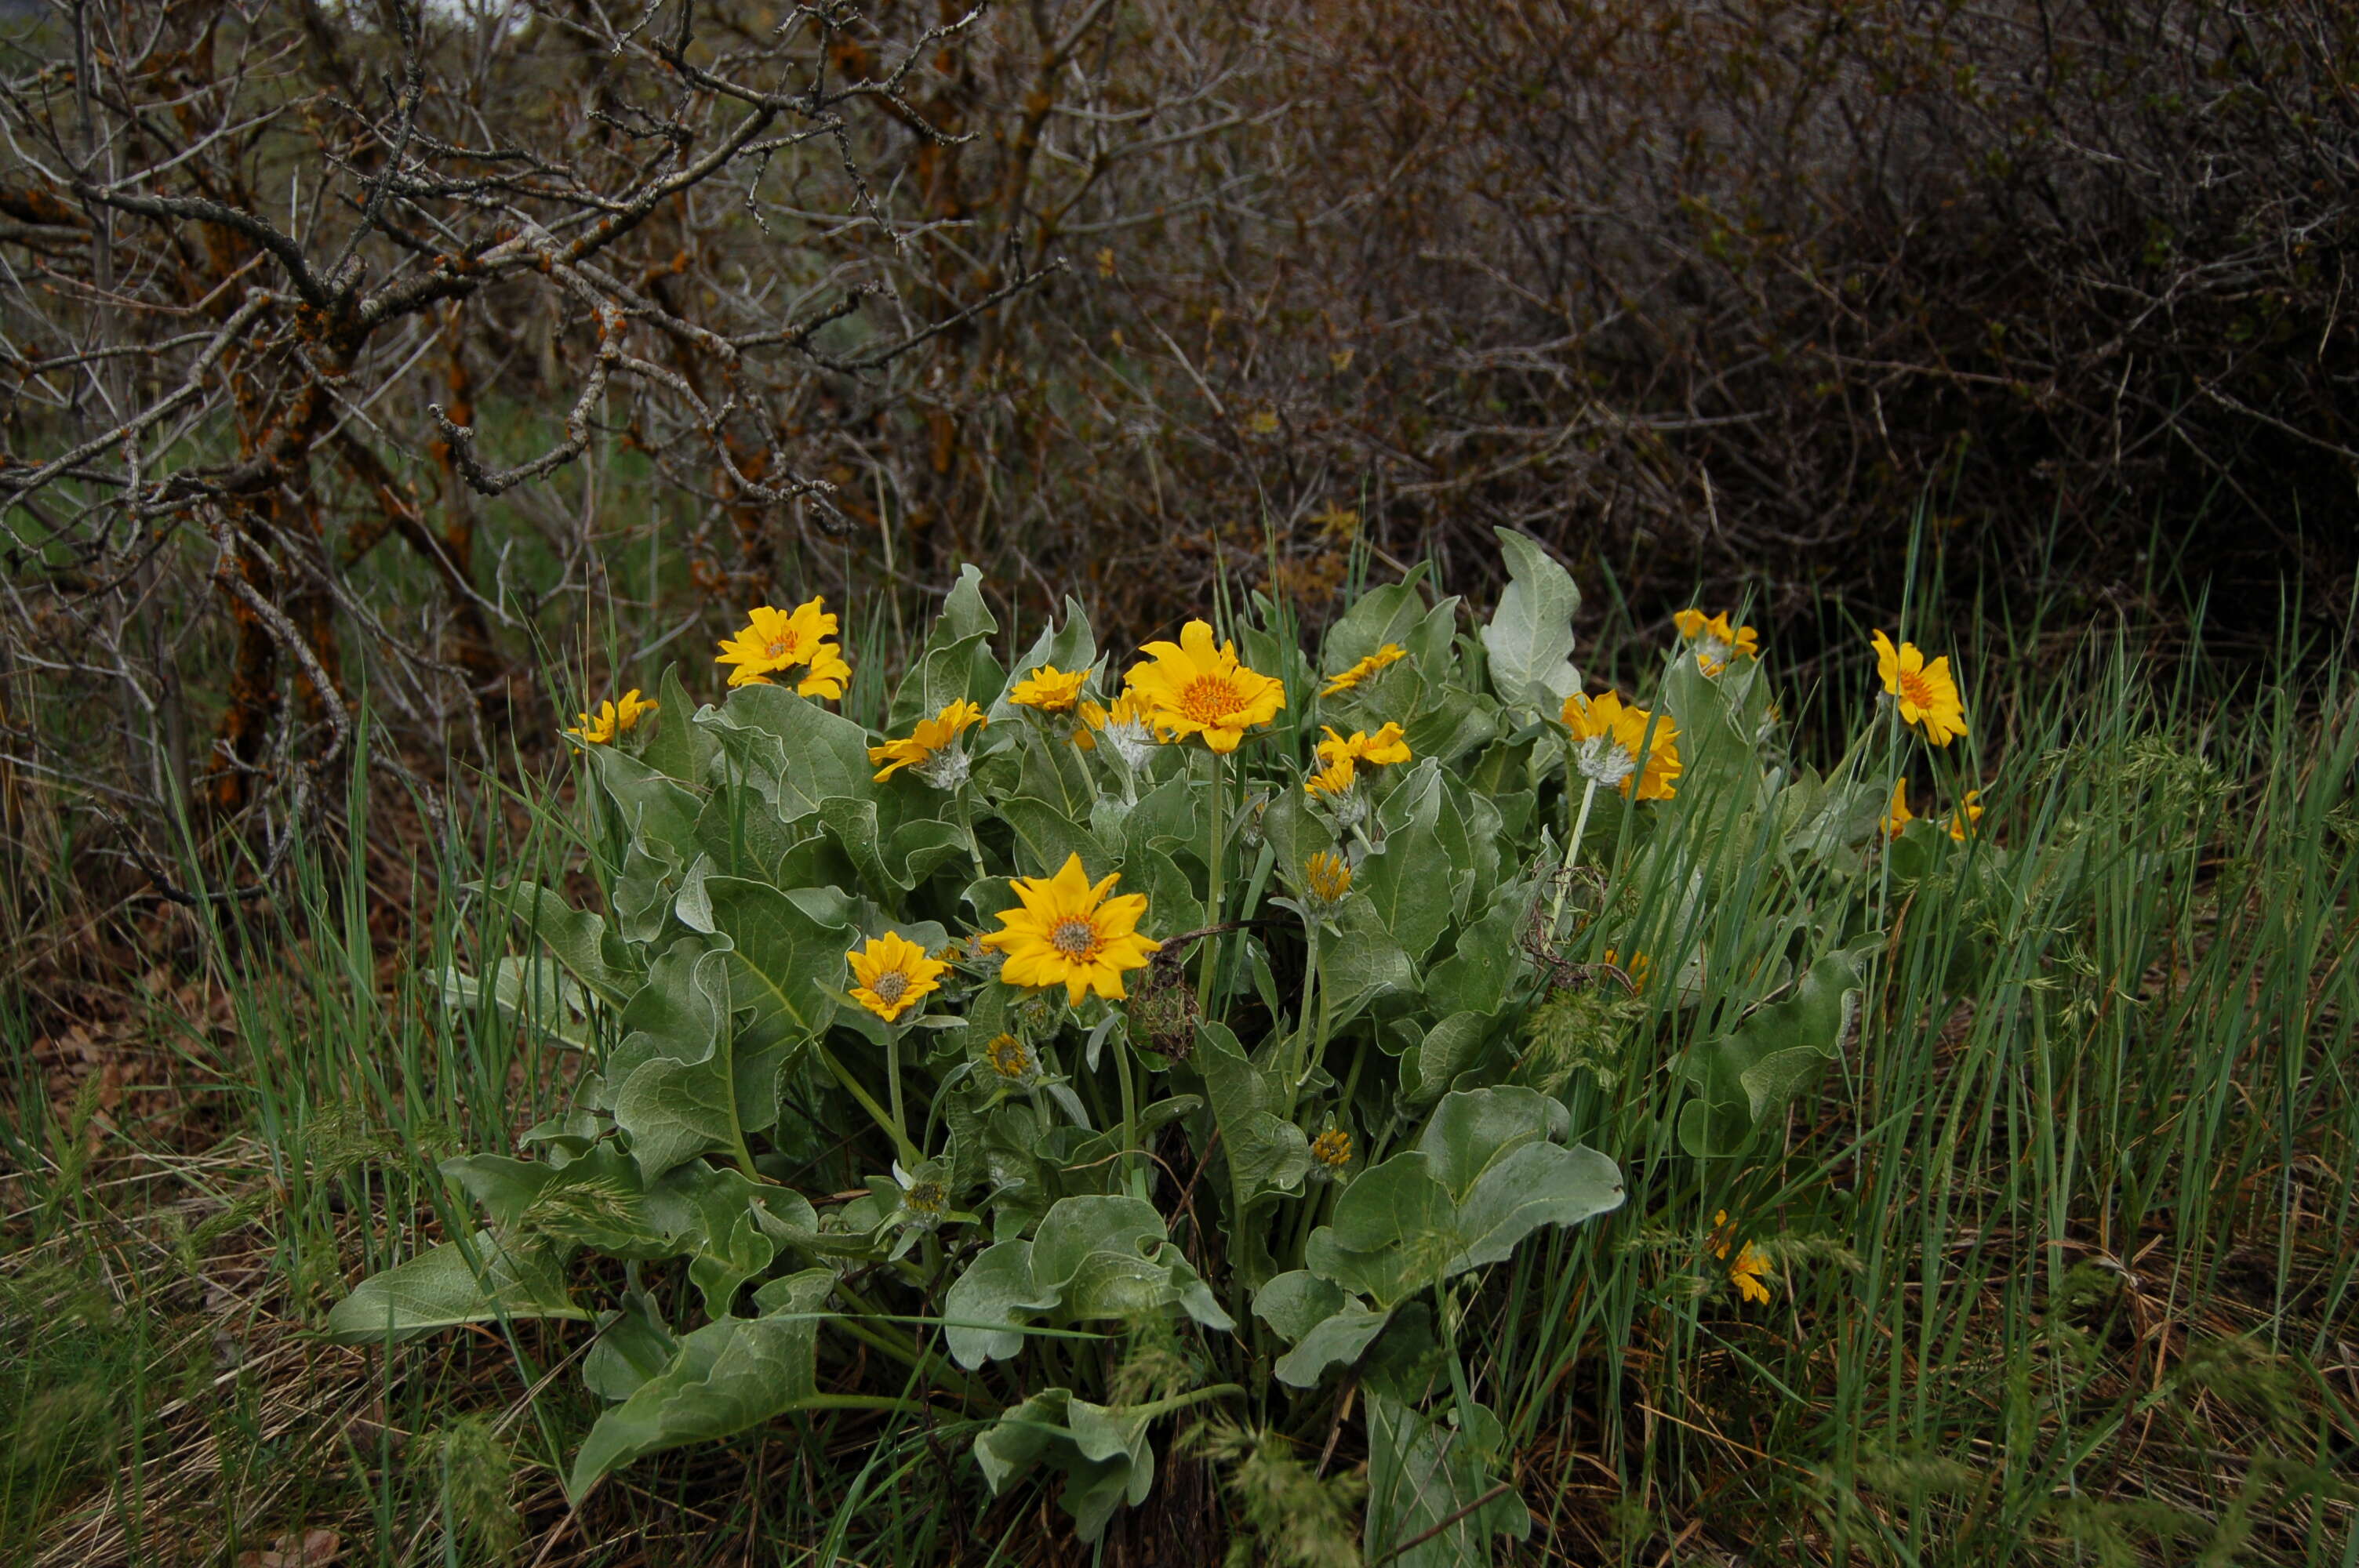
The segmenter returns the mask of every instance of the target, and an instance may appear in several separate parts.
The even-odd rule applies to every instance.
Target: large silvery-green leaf
[[[1420,579],[1428,573],[1429,564],[1419,561],[1401,581],[1370,588],[1360,594],[1344,615],[1330,627],[1322,645],[1322,676],[1336,676],[1388,643],[1408,648],[1419,628],[1430,619],[1430,611],[1418,589]],[[1445,602],[1454,611],[1455,600]]]
[[[467,1249],[450,1241],[365,1280],[327,1314],[325,1331],[332,1343],[374,1344],[460,1325],[524,1318],[591,1319],[592,1313],[573,1303],[564,1285],[561,1260],[556,1249],[538,1241],[505,1245],[489,1230],[475,1231]]]
[[[1569,574],[1538,546],[1517,532],[1503,527],[1495,529],[1511,579],[1488,625],[1481,632],[1492,684],[1500,699],[1512,709],[1554,715],[1566,697],[1580,688],[1581,677],[1570,659],[1575,642],[1571,620],[1580,604],[1580,594]]]
[[[1414,1147],[1360,1173],[1337,1200],[1332,1222],[1313,1231],[1305,1251],[1306,1267],[1315,1274],[1386,1309],[1439,1281],[1506,1259],[1528,1233],[1544,1226],[1576,1224],[1620,1206],[1625,1189],[1613,1162],[1593,1149],[1560,1145],[1568,1120],[1561,1104],[1529,1089],[1513,1087],[1454,1092],[1444,1098]]]
[[[711,878],[703,884],[716,930],[733,944],[728,962],[731,1007],[752,1013],[741,1034],[741,1050],[777,1044],[792,1047],[820,1034],[833,1019],[837,1006],[830,993],[848,974],[845,957],[852,941],[847,909],[830,921],[813,913],[815,899],[796,897],[764,883],[735,878]]]
[[[834,797],[866,798],[874,793],[873,768],[867,760],[868,736],[859,726],[781,686],[745,687],[731,693],[723,705],[701,708],[693,719],[719,742],[723,756],[714,765],[716,778],[759,795],[782,822],[795,822],[816,813],[821,801]]]
[[[1225,1156],[1234,1213],[1240,1217],[1266,1195],[1298,1191],[1310,1164],[1309,1141],[1299,1126],[1280,1115],[1287,1102],[1285,1076],[1277,1068],[1255,1062],[1229,1030],[1220,1023],[1201,1024],[1193,1064],[1203,1076]]]
[[[647,982],[625,1013],[626,1033],[609,1060],[606,1076],[615,1122],[628,1137],[643,1182],[651,1185],[670,1170],[705,1152],[736,1151],[743,1138],[731,1050],[729,958],[722,950],[702,951],[685,939],[652,965]]]
[[[588,990],[608,1003],[621,1005],[636,987],[636,977],[609,963],[605,942],[605,921],[599,914],[571,908],[554,891],[528,881],[517,881],[501,891],[511,902],[512,916],[523,934],[538,937],[560,964]]]
[[[677,663],[666,666],[658,685],[659,711],[655,717],[655,732],[641,752],[643,762],[678,782],[696,788],[708,783],[708,770],[717,744],[710,732],[692,722],[697,708],[679,680]]]
[[[1038,1465],[1051,1468],[1066,1476],[1060,1503],[1076,1521],[1077,1532],[1084,1541],[1095,1541],[1118,1506],[1143,1503],[1152,1488],[1155,1458],[1146,1438],[1150,1414],[1117,1407],[1100,1406],[1072,1397],[1068,1389],[1053,1388],[1033,1395],[1006,1411],[974,1441],[973,1454],[995,1495]]]
[[[1333,914],[1332,920],[1340,935],[1325,936],[1320,944],[1319,960],[1322,1006],[1332,1007],[1330,1031],[1339,1031],[1360,1012],[1386,1000],[1413,994],[1417,987],[1416,968],[1366,892],[1355,889]]]
[[[968,1369],[1014,1356],[1023,1347],[1023,1326],[1046,1316],[1063,1323],[1147,1317],[1181,1310],[1204,1325],[1224,1331],[1234,1325],[1178,1249],[1169,1242],[1163,1217],[1145,1200],[1123,1196],[1085,1195],[1062,1199],[1049,1210],[1032,1240],[1002,1241],[984,1250],[946,1292],[943,1308],[946,1339],[954,1359]]]
[[[1477,1403],[1462,1411],[1454,1403],[1430,1414],[1372,1390],[1368,1402],[1369,1471],[1364,1550],[1372,1561],[1382,1560],[1390,1568],[1460,1568],[1494,1560],[1489,1538],[1501,1532],[1521,1540],[1529,1531],[1529,1511],[1512,1489],[1475,1508],[1492,1489],[1508,1457],[1504,1427],[1488,1409]]]
[[[1438,830],[1445,802],[1437,763],[1425,760],[1389,796],[1377,815],[1385,830],[1382,849],[1362,860],[1353,881],[1408,959],[1420,963],[1451,918],[1457,871]],[[1462,827],[1455,837],[1463,843]]]
[[[700,795],[631,754],[609,745],[592,745],[584,752],[603,792],[613,804],[627,838],[661,852],[662,857],[684,863],[696,854],[695,826],[703,803]]]
[[[987,649],[987,640],[998,628],[981,594],[982,574],[973,565],[962,565],[959,581],[952,587],[919,656],[897,689],[890,706],[887,725],[894,735],[907,735],[919,719],[933,717],[952,701],[973,700],[989,708],[997,696],[1002,675]]]
[[[576,1457],[567,1487],[577,1504],[603,1476],[652,1452],[741,1432],[811,1401],[816,1394],[814,1362],[818,1312],[835,1284],[832,1271],[815,1269],[772,1281],[756,1293],[762,1315],[752,1318],[723,1318],[680,1338],[673,1361],[599,1418]]]
[[[1760,1007],[1731,1032],[1692,1048],[1681,1068],[1695,1095],[1680,1111],[1679,1134],[1686,1152],[1701,1158],[1739,1152],[1764,1120],[1812,1082],[1836,1056],[1856,1014],[1864,965],[1883,941],[1880,934],[1869,941],[1821,956],[1808,970],[1789,999]]]

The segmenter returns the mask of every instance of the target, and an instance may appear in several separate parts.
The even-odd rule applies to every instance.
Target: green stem
[[[898,1155],[906,1166],[913,1167],[923,1158],[908,1139],[899,1123],[848,1072],[821,1043],[814,1041],[811,1047],[821,1064],[845,1090],[857,1100],[876,1123],[892,1137]]]
[[[1552,901],[1548,936],[1552,942],[1570,885],[1582,841],[1598,787],[1595,779],[1588,779],[1585,784],[1578,813],[1569,832],[1561,875]]]
[[[973,810],[968,786],[962,784],[956,793],[954,799],[958,823],[963,832],[976,877],[979,881],[987,878],[988,874],[973,824]]]
[[[1126,1181],[1134,1195],[1143,1199],[1147,1196],[1145,1165],[1138,1153],[1136,1101],[1127,1037],[1112,1041],[1109,1045],[1114,1055],[1122,1103],[1124,1124],[1124,1161]]]
[[[1217,927],[1222,922],[1225,814],[1223,758],[1220,752],[1207,749],[1211,773],[1211,800],[1208,867],[1207,925]],[[1217,935],[1203,939],[1198,988],[1201,1005],[1207,1020],[1216,1017],[1216,1000],[1212,992],[1220,940]]]
[[[1318,994],[1317,981],[1320,956],[1320,931],[1317,919],[1313,917],[1305,921],[1307,947],[1301,1000],[1289,1076],[1298,1085],[1307,1076],[1313,1030],[1313,1005]]]
[[[907,1126],[901,1078],[899,1048],[901,1033],[898,1029],[887,1026],[886,1054],[890,1113],[896,1136],[897,1146],[903,1148],[912,1147],[905,1130]]]
[[[1132,1417],[1157,1418],[1215,1399],[1243,1396],[1247,1390],[1240,1384],[1223,1383],[1190,1391],[1146,1405],[1130,1407],[1125,1412]]]

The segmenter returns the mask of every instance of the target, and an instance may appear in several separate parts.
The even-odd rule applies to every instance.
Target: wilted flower
[[[1143,647],[1151,659],[1133,666],[1127,677],[1132,690],[1147,708],[1149,723],[1166,740],[1199,736],[1214,753],[1234,752],[1246,729],[1269,722],[1286,704],[1283,682],[1245,667],[1236,658],[1233,643],[1213,643],[1212,626],[1199,619],[1184,624],[1180,643],[1152,642]]]
[[[1618,790],[1639,800],[1667,799],[1676,793],[1672,783],[1683,770],[1676,746],[1677,728],[1668,714],[1657,719],[1646,709],[1626,706],[1610,690],[1593,698],[1576,693],[1565,701],[1561,718],[1573,735],[1572,762],[1582,777],[1593,783]],[[1646,749],[1643,770],[1640,765],[1641,747]]]
[[[800,666],[809,667],[797,689],[800,696],[840,698],[851,672],[837,645],[826,640],[838,632],[838,617],[823,611],[823,598],[816,597],[788,612],[765,604],[750,611],[748,624],[721,643],[716,664],[737,665],[728,678],[729,687],[774,684],[769,677]]]
[[[1675,613],[1673,620],[1683,640],[1695,643],[1700,670],[1706,676],[1717,676],[1733,656],[1758,657],[1757,631],[1750,625],[1732,628],[1730,618],[1725,612],[1708,618],[1698,609],[1690,608]]]
[[[968,776],[970,762],[957,738],[968,728],[989,722],[979,706],[963,699],[946,705],[935,719],[919,720],[909,736],[868,748],[868,761],[887,764],[873,776],[880,783],[906,765],[929,784],[943,790],[956,789]]]
[[[1625,963],[1615,948],[1608,946],[1603,952],[1601,960],[1603,965],[1619,969],[1626,976],[1634,992],[1643,994],[1647,989],[1651,967],[1650,959],[1647,955],[1634,951],[1628,957]]]
[[[1037,1055],[1021,1038],[1011,1033],[1002,1033],[994,1037],[985,1047],[985,1058],[992,1070],[998,1077],[1018,1087],[1027,1085],[1038,1076],[1038,1065]]]
[[[1078,853],[1073,853],[1054,878],[1019,878],[1011,882],[1021,906],[998,913],[1004,929],[983,935],[982,942],[1006,954],[1002,978],[1007,984],[1038,988],[1065,985],[1070,1005],[1077,1006],[1087,992],[1113,1001],[1125,997],[1122,972],[1141,968],[1162,944],[1137,935],[1136,928],[1148,903],[1144,894],[1106,895],[1120,878],[1111,874],[1093,885],[1088,881]]]
[[[1349,1165],[1353,1151],[1353,1140],[1348,1130],[1332,1126],[1310,1140],[1311,1175],[1315,1180],[1332,1181]]]
[[[1878,672],[1886,692],[1897,699],[1902,722],[1919,728],[1929,742],[1939,747],[1967,732],[1961,697],[1945,656],[1928,663],[1914,643],[1903,642],[1897,650],[1882,630],[1875,630],[1870,638],[1877,653]]]
[[[618,701],[603,701],[595,715],[585,712],[578,715],[579,725],[564,731],[586,743],[611,744],[619,735],[635,728],[641,718],[659,710],[659,703],[642,700],[638,688],[632,688]]]
[[[1333,696],[1354,687],[1375,673],[1406,656],[1406,650],[1398,644],[1386,643],[1345,670],[1331,677],[1321,690],[1321,696]]]
[[[886,1022],[892,1022],[938,987],[938,979],[950,966],[929,956],[924,948],[892,931],[846,954],[857,983],[850,994]]]
[[[896,1161],[892,1167],[893,1179],[901,1189],[901,1215],[908,1222],[922,1228],[929,1229],[940,1225],[948,1212],[949,1195],[946,1186],[935,1173],[931,1162],[928,1162],[914,1174],[907,1171]]]

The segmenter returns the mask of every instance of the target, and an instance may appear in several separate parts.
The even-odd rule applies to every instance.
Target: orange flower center
[[[995,1070],[1003,1076],[1016,1079],[1024,1076],[1030,1067],[1030,1054],[1021,1041],[1011,1035],[1004,1033],[993,1040],[989,1048],[990,1061]]]
[[[1059,923],[1049,934],[1049,944],[1060,953],[1072,959],[1085,961],[1094,957],[1100,944],[1099,935],[1093,924],[1084,919],[1070,918]]]
[[[788,631],[768,643],[766,650],[766,655],[773,660],[783,659],[790,654],[796,645],[796,634]]]
[[[1328,1167],[1339,1167],[1348,1162],[1351,1157],[1352,1142],[1349,1133],[1338,1129],[1332,1129],[1321,1133],[1312,1141],[1311,1150],[1314,1158]]]
[[[1903,671],[1897,676],[1900,699],[1920,710],[1930,710],[1934,705],[1933,690],[1930,684],[1921,671]]]
[[[910,984],[908,976],[899,971],[888,971],[878,976],[872,983],[870,988],[882,1001],[888,1005],[899,1002],[907,993]]]
[[[1207,726],[1217,726],[1227,716],[1245,705],[1242,695],[1234,682],[1226,676],[1208,675],[1197,676],[1180,691],[1177,705],[1183,715],[1191,721]]]

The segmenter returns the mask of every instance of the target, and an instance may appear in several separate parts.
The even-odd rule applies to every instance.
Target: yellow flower
[[[1766,1305],[1773,1297],[1765,1281],[1770,1271],[1769,1259],[1748,1241],[1739,1249],[1737,1258],[1728,1266],[1728,1275],[1744,1301]],[[1714,1222],[1716,1229],[1711,1244],[1714,1256],[1725,1260],[1734,1242],[1733,1229],[1730,1226],[1726,1213],[1723,1210],[1716,1213]]]
[[[1647,956],[1634,951],[1625,964],[1618,954],[1616,949],[1609,946],[1603,952],[1602,962],[1606,966],[1621,969],[1626,976],[1635,993],[1643,994],[1647,988],[1651,965]]]
[[[1390,765],[1409,761],[1412,754],[1403,737],[1402,726],[1396,722],[1386,722],[1373,737],[1357,730],[1348,739],[1339,736],[1333,728],[1321,726],[1327,739],[1317,743],[1316,750],[1321,762],[1332,764],[1342,759],[1372,766]]]
[[[1406,656],[1406,650],[1398,644],[1386,643],[1372,654],[1361,659],[1345,670],[1332,676],[1322,689],[1321,696],[1332,696],[1354,687],[1378,671]]]
[[[1085,698],[1079,705],[1080,723],[1073,729],[1072,742],[1083,751],[1096,751],[1102,730],[1119,761],[1127,768],[1136,769],[1145,765],[1154,748],[1147,707],[1127,689],[1109,708]]]
[[[1348,793],[1355,783],[1355,763],[1350,755],[1343,755],[1333,759],[1323,770],[1307,775],[1304,787],[1306,795],[1314,800],[1322,795],[1339,797]]]
[[[770,683],[768,677],[810,664],[823,656],[841,665],[840,652],[826,642],[838,633],[838,617],[823,611],[823,599],[816,597],[788,612],[764,604],[750,611],[748,624],[720,644],[716,664],[737,665],[729,677],[729,687]],[[848,665],[842,672],[848,677]]]
[[[1349,1131],[1340,1128],[1332,1128],[1321,1132],[1311,1141],[1310,1150],[1312,1160],[1331,1171],[1348,1165],[1353,1152],[1353,1141]]]
[[[1964,795],[1962,811],[1951,814],[1947,825],[1948,835],[1956,842],[1963,843],[1968,837],[1978,831],[1978,824],[1984,812],[1979,802],[1980,790],[1970,790]]]
[[[807,697],[821,697],[834,700],[842,697],[852,673],[837,644],[825,642],[813,650],[810,668],[797,687],[798,695]],[[755,676],[743,684],[770,684],[765,677]]]
[[[950,789],[963,782],[967,772],[967,758],[956,741],[966,729],[989,722],[981,708],[973,702],[962,699],[945,706],[935,719],[919,720],[909,736],[868,748],[869,762],[886,763],[873,778],[880,783],[906,765],[935,787]]]
[[[1875,630],[1871,640],[1877,652],[1878,673],[1886,691],[1897,698],[1902,722],[1919,728],[1926,740],[1935,746],[1946,746],[1955,737],[1967,733],[1961,697],[1945,656],[1928,663],[1915,644],[1903,642],[1897,650],[1882,630]]]
[[[1676,746],[1677,728],[1668,714],[1657,719],[1648,710],[1623,704],[1616,694],[1609,691],[1592,698],[1577,693],[1565,700],[1561,719],[1572,732],[1574,766],[1584,779],[1618,788],[1623,795],[1641,800],[1669,799],[1676,794],[1672,782],[1684,771]]]
[[[938,979],[950,966],[929,957],[924,948],[892,931],[846,954],[857,983],[849,994],[885,1022],[891,1022],[938,988]]]
[[[1340,903],[1350,892],[1353,881],[1353,868],[1341,855],[1328,851],[1321,851],[1309,856],[1304,868],[1306,888],[1310,896],[1321,904],[1330,905]]]
[[[1283,682],[1245,668],[1235,657],[1233,642],[1214,645],[1211,625],[1198,619],[1184,624],[1180,643],[1152,642],[1142,650],[1151,657],[1130,669],[1127,682],[1147,708],[1151,724],[1167,741],[1199,735],[1213,752],[1234,752],[1247,728],[1269,722],[1287,705]]]
[[[1075,852],[1053,878],[1016,878],[1012,884],[1021,906],[998,913],[1004,929],[980,936],[981,946],[998,949],[1006,957],[1000,975],[1008,984],[1037,988],[1065,985],[1070,1004],[1077,1006],[1087,992],[1113,1001],[1126,997],[1122,972],[1144,967],[1161,943],[1140,935],[1135,931],[1148,902],[1143,894],[1106,895],[1119,879],[1112,874],[1092,886]]]
[[[1673,620],[1683,640],[1701,643],[1697,652],[1700,668],[1707,676],[1717,676],[1733,656],[1758,657],[1757,631],[1750,625],[1733,628],[1728,615],[1724,612],[1707,619],[1699,609],[1690,608],[1675,613]]]
[[[1010,703],[1052,713],[1070,713],[1074,710],[1081,691],[1088,678],[1089,671],[1062,672],[1052,665],[1045,665],[1034,670],[1009,692]]]
[[[638,688],[632,688],[618,701],[602,701],[595,715],[586,712],[578,715],[579,725],[565,731],[587,743],[611,744],[618,735],[634,729],[641,718],[659,710],[659,703],[642,700]]]
[[[1887,813],[1881,820],[1880,827],[1888,838],[1897,838],[1910,821],[1916,820],[1908,806],[1907,783],[1904,779],[1896,782]]]

